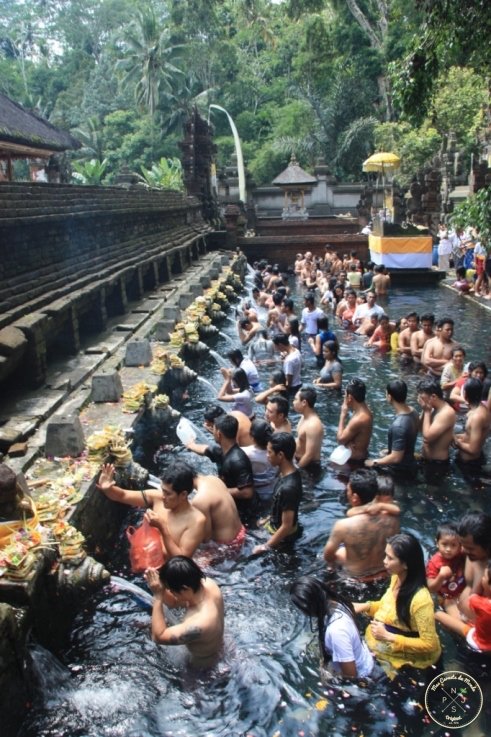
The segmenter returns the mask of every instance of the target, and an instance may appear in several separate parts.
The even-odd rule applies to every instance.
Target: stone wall
[[[78,353],[82,333],[97,333],[104,328],[109,317],[124,313],[130,301],[140,299],[146,291],[182,272],[206,248],[203,236],[212,229],[202,220],[200,201],[177,192],[150,191],[138,188],[92,187],[50,184],[0,183],[0,383],[15,372],[29,385],[38,386],[43,383],[50,356],[59,353]]]

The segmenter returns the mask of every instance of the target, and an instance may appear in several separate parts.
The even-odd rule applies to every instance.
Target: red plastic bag
[[[143,572],[148,568],[160,568],[163,564],[165,560],[162,542],[162,538],[159,530],[151,526],[145,518],[140,527],[136,528],[132,526],[127,528],[126,533],[130,546],[129,553],[132,571],[137,574]]]

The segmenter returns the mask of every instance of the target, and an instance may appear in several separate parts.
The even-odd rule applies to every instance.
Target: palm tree
[[[161,90],[171,92],[176,79],[182,72],[174,63],[179,46],[170,44],[170,29],[161,26],[152,8],[141,9],[137,10],[137,16],[124,35],[123,39],[124,57],[118,62],[118,66],[125,72],[123,84],[134,83],[137,103],[143,108],[147,108],[153,118],[159,103]]]

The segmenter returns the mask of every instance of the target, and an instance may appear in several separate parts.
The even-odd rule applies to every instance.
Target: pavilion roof
[[[281,186],[304,185],[313,185],[318,182],[317,178],[304,171],[299,165],[293,153],[287,168],[276,177],[273,181],[273,185]]]
[[[8,152],[15,156],[23,155],[28,156],[44,155],[54,152],[80,148],[81,144],[66,131],[60,130],[36,113],[27,109],[0,93],[0,154]]]

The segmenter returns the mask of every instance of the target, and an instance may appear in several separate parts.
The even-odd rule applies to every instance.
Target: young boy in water
[[[451,523],[440,524],[437,529],[436,538],[437,551],[428,561],[426,569],[428,590],[437,593],[439,603],[450,616],[460,618],[457,600],[465,586],[464,568],[465,560],[456,526]]]
[[[469,646],[474,650],[491,652],[491,561],[488,564],[484,571],[481,582],[483,595],[475,594],[471,594],[468,601],[470,609],[474,617],[474,622],[470,624],[462,621],[460,616],[455,617],[446,612],[438,611],[435,614],[435,619],[447,629],[460,635],[465,638]]]

